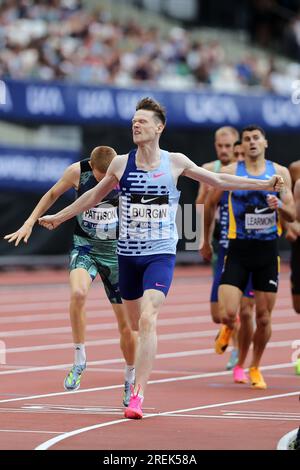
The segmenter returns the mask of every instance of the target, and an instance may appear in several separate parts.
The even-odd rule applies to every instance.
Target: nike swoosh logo
[[[145,203],[153,201],[157,199],[159,198],[157,197],[156,197],[149,199],[144,199],[144,197],[142,197],[141,202],[141,203]]]
[[[155,286],[160,287],[166,287],[166,285],[161,284],[157,282],[156,281]]]
[[[269,210],[269,207],[266,207],[261,209],[255,208],[254,212],[256,213],[254,214],[258,214],[266,211]]]
[[[153,178],[158,178],[166,174],[164,173],[156,173],[158,174],[153,174]]]

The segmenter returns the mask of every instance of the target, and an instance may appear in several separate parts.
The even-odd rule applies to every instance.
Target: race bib
[[[245,216],[245,228],[248,230],[265,230],[273,228],[276,224],[276,212],[274,211],[271,213],[250,213],[252,214],[246,213]]]
[[[87,223],[95,227],[95,226],[107,224],[113,224],[118,222],[118,211],[116,207],[109,205],[101,207],[97,207],[87,210],[83,214],[83,222]]]
[[[168,202],[168,195],[158,196],[146,195],[138,195],[136,194],[131,196],[131,202],[129,208],[129,215],[130,219],[134,222],[149,223],[150,225],[160,223],[164,223],[169,222],[170,218],[170,208]]]

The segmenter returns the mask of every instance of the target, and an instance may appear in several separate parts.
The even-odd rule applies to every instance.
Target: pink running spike
[[[141,408],[143,400],[143,397],[139,396],[139,392],[141,387],[139,384],[137,390],[136,395],[134,392],[134,388],[135,387],[131,386],[131,395],[128,407],[125,410],[124,414],[125,418],[134,419],[141,419],[143,416],[142,408]]]
[[[233,374],[234,382],[237,383],[244,384],[248,382],[248,378],[244,370],[241,366],[237,365],[233,368]]]

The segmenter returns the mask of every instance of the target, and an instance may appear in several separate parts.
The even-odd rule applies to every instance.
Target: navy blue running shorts
[[[134,300],[142,297],[145,290],[152,289],[161,291],[166,297],[172,281],[175,265],[176,255],[170,254],[152,254],[154,255],[132,256],[128,256],[118,255],[119,265],[119,285],[121,297],[126,300]]]

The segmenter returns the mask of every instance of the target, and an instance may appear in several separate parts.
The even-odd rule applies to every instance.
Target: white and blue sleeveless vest
[[[180,193],[177,189],[172,176],[169,153],[161,149],[159,168],[149,171],[139,170],[136,165],[136,149],[129,153],[126,167],[123,175],[120,180],[120,187],[121,193],[119,209],[119,229],[118,254],[128,256],[160,254],[175,254],[178,237],[176,222],[176,215]]]

